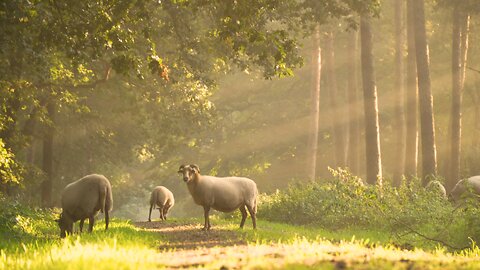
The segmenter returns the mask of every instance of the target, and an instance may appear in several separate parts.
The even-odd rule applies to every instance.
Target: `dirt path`
[[[135,225],[146,230],[159,232],[164,237],[168,240],[168,244],[163,245],[158,248],[162,250],[175,249],[179,250],[203,248],[209,248],[217,246],[220,247],[240,245],[246,245],[247,243],[242,237],[240,233],[233,231],[220,228],[215,228],[207,232],[201,230],[201,226],[198,224],[194,224],[183,222],[173,221],[163,222],[155,221],[153,222],[135,222]]]
[[[275,243],[247,243],[242,232],[237,230],[227,230],[219,226],[207,232],[201,231],[201,224],[182,221],[169,221],[165,222],[136,222],[135,225],[146,230],[158,232],[162,243],[159,247],[159,255],[155,260],[160,268],[177,269],[190,268],[213,269],[282,269],[286,268],[345,269],[445,269],[471,268],[472,259],[461,258],[446,254],[437,254],[420,251],[396,250],[390,248],[376,247],[366,247],[359,244],[348,242],[334,243],[326,240],[316,241],[299,240],[287,244]],[[476,262],[474,266],[480,266]]]

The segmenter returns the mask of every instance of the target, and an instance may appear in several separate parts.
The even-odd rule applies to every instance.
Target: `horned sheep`
[[[111,211],[113,206],[113,201],[111,185],[109,181],[105,176],[97,174],[91,174],[67,185],[62,192],[61,199],[62,212],[59,219],[57,221],[61,231],[60,236],[65,237],[67,233],[71,234],[73,230],[73,224],[80,219],[80,232],[82,232],[85,219],[89,218],[89,232],[92,232],[94,224],[94,218],[101,210],[105,215],[105,229],[108,230],[109,220],[109,211]]]
[[[166,217],[170,208],[173,207],[174,203],[175,203],[173,194],[170,190],[163,186],[159,186],[155,187],[151,194],[150,201],[150,205],[149,216],[148,221],[151,222],[151,215],[152,209],[156,206],[154,205],[158,206],[158,207],[160,214],[160,219],[162,220],[166,220]]]
[[[257,201],[258,192],[256,183],[252,179],[241,177],[218,177],[203,175],[200,174],[200,168],[196,165],[180,165],[178,173],[182,174],[184,182],[186,182],[188,189],[196,204],[204,207],[204,217],[205,221],[203,230],[209,230],[211,227],[209,217],[210,208],[223,212],[232,212],[239,208],[242,216],[240,228],[243,228],[247,215],[247,209],[252,219],[253,227],[256,230],[256,223]]]

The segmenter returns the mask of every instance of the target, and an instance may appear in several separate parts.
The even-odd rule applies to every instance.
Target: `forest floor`
[[[307,268],[336,269],[480,269],[479,256],[460,256],[440,251],[403,250],[390,246],[384,246],[363,240],[330,240],[317,238],[311,241],[312,234],[302,236],[302,229],[298,230],[300,234],[291,235],[296,227],[267,223],[260,223],[264,227],[254,231],[248,226],[243,230],[235,228],[233,224],[222,222],[207,232],[201,230],[201,225],[198,220],[175,220],[163,222],[134,222],[135,226],[151,232],[157,232],[162,240],[157,250],[162,254],[156,263],[168,268],[249,269],[303,269]],[[283,241],[276,236],[284,234]]]

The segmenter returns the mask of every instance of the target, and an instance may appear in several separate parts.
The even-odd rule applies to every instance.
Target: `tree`
[[[437,162],[436,157],[435,132],[433,110],[433,98],[431,88],[429,61],[429,55],[425,24],[424,0],[416,0],[413,5],[414,11],[414,17],[413,19],[415,28],[415,39],[416,57],[418,81],[420,117],[421,135],[422,155],[422,181],[423,187],[427,185],[430,177],[437,175]]]
[[[452,34],[452,95],[451,124],[450,129],[451,133],[450,146],[450,161],[449,172],[446,189],[450,191],[459,179],[460,175],[461,138],[462,130],[462,100],[465,77],[465,70],[467,57],[468,45],[469,17],[467,11],[462,10],[460,6],[454,6],[452,14],[453,21]]]
[[[378,108],[377,93],[374,69],[372,34],[369,15],[362,15],[360,21],[361,51],[361,58],[362,76],[364,99],[365,121],[366,153],[366,171],[367,183],[372,184],[382,184],[382,168],[380,146],[380,136],[378,112]]]
[[[320,31],[318,27],[317,27],[314,34],[314,38],[312,58],[312,69],[311,106],[311,112],[310,135],[308,151],[309,161],[308,169],[309,173],[309,179],[313,181],[316,176],[316,168],[318,148],[319,127],[320,109],[320,90],[321,70],[322,66],[321,59],[320,36]]]
[[[405,175],[408,177],[414,177],[417,175],[418,153],[418,125],[417,121],[418,115],[418,94],[417,81],[416,58],[415,41],[413,15],[414,11],[413,2],[416,0],[407,0],[407,19],[406,23],[407,31],[407,65],[406,100],[405,106],[406,110],[406,142],[405,165]]]
[[[335,152],[333,160],[334,160],[333,166],[338,167],[344,167],[346,164],[345,160],[346,154],[345,141],[343,129],[344,123],[343,125],[344,119],[343,110],[338,108],[340,104],[339,100],[340,94],[338,90],[337,81],[335,58],[334,33],[331,31],[325,33],[325,79],[326,83],[325,84],[328,91],[329,103],[330,120],[332,132]]]
[[[349,54],[348,69],[350,75],[348,77],[348,92],[347,90],[349,117],[350,115],[349,124],[349,131],[348,161],[348,165],[353,173],[358,175],[360,168],[359,161],[360,163],[360,137],[361,133],[360,128],[360,118],[361,113],[360,106],[360,101],[358,96],[357,83],[357,41],[358,31],[350,31],[347,49]]]
[[[47,112],[51,123],[47,126],[45,132],[43,142],[43,170],[45,174],[44,179],[41,186],[41,195],[42,205],[45,207],[52,207],[52,192],[54,173],[53,155],[54,151],[54,137],[55,129],[54,124],[56,108],[55,107],[54,101],[50,101],[47,105]]]
[[[404,22],[403,15],[404,17],[404,5],[402,0],[395,0],[394,6],[395,12],[395,75],[396,81],[395,85],[397,86],[395,90],[397,103],[395,107],[395,111],[396,149],[396,165],[393,169],[393,180],[395,187],[400,185],[401,178],[404,173],[406,147],[405,124],[405,114],[404,109],[405,97],[404,62],[403,50],[404,42],[403,24]]]

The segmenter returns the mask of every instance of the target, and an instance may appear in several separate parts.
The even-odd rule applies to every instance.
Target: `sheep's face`
[[[178,172],[180,174],[182,174],[183,181],[187,183],[191,181],[195,176],[195,175],[199,173],[199,171],[198,166],[194,165],[186,165],[188,166],[181,165]]]
[[[72,234],[73,228],[73,222],[62,213],[60,217],[57,221],[61,231],[60,233],[60,237],[62,238],[66,237],[66,234]]]

